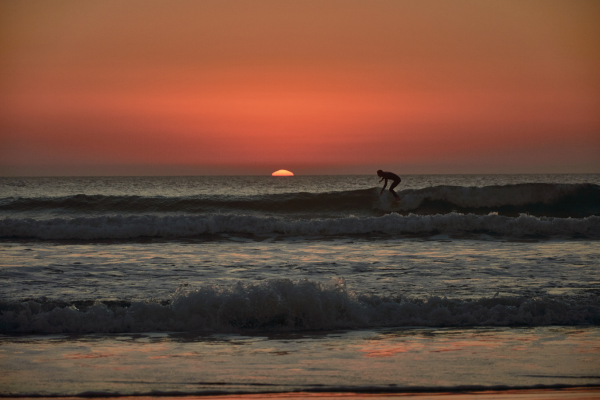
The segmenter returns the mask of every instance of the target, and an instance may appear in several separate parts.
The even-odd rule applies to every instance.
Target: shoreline
[[[422,400],[433,399],[440,400],[505,399],[513,400],[518,399],[544,400],[561,399],[590,400],[600,398],[600,385],[595,386],[586,386],[551,388],[532,388],[480,390],[464,390],[420,391],[416,390],[395,392],[383,391],[370,392],[366,391],[339,391],[341,390],[286,392],[243,393],[209,393],[205,395],[171,394],[113,395],[103,395],[99,393],[86,393],[70,396],[10,396],[0,395],[0,398],[9,400],[45,399],[62,400],[85,399],[93,398],[98,400],[107,399],[140,400],[178,400],[182,399],[189,400],[218,400],[245,399],[249,400],[258,399],[292,399],[296,400],[311,399],[370,399],[374,400],[400,397],[404,399],[417,399]]]

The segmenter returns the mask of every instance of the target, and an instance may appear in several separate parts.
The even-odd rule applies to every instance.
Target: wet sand
[[[327,398],[344,397],[359,398],[411,396],[415,397],[488,398],[574,398],[599,397],[600,377],[600,327],[539,327],[533,328],[430,329],[388,329],[269,335],[207,335],[172,333],[101,335],[54,335],[0,336],[0,396],[5,397],[97,397],[158,396],[165,397],[222,395],[250,398]]]
[[[237,399],[248,400],[271,399],[308,400],[318,399],[316,400],[338,399],[357,400],[365,399],[372,400],[384,399],[423,400],[533,400],[595,400],[600,398],[600,388],[569,388],[565,389],[539,389],[517,390],[458,392],[434,392],[412,393],[348,393],[344,392],[310,393],[303,392],[295,393],[270,393],[248,394],[229,394],[223,395],[158,397],[154,396],[128,396],[118,397],[119,400],[176,400],[230,400]],[[39,399],[64,400],[88,399],[91,397],[54,397],[50,398],[30,397],[19,397],[18,400]],[[117,399],[115,397],[92,397],[97,400]],[[8,399],[18,399],[9,397]]]

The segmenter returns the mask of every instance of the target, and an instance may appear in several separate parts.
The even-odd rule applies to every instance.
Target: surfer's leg
[[[389,189],[389,191],[393,194],[396,199],[399,199],[399,197],[395,191],[393,189],[401,182],[399,181],[394,181],[391,185]]]

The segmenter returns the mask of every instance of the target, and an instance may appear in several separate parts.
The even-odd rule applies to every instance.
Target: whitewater
[[[377,176],[219,177],[136,177],[0,178],[0,351],[1,366],[0,395],[95,395],[99,393],[157,395],[165,394],[254,393],[263,391],[376,390],[413,390],[453,391],[469,385],[507,388],[598,386],[600,318],[600,174],[548,175],[402,175],[397,203],[387,191],[381,196]],[[190,381],[167,378],[139,380],[140,373],[151,360],[158,360]],[[24,365],[41,379],[39,386],[12,374]],[[71,375],[90,373],[80,384],[73,386]],[[491,359],[500,372],[486,374]],[[472,371],[458,379],[455,370]],[[105,385],[127,377],[129,383]],[[119,370],[126,359],[131,372]],[[577,354],[585,354],[587,362],[580,363]],[[249,376],[242,368],[257,370]],[[200,367],[210,360],[212,368]]]

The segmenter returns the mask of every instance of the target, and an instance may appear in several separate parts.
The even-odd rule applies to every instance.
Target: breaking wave
[[[297,220],[274,217],[242,216],[217,214],[206,216],[117,216],[62,218],[57,218],[46,220],[5,218],[0,221],[0,238],[33,238],[49,240],[74,239],[92,240],[97,239],[132,239],[144,237],[169,238],[174,239],[209,234],[229,233],[250,234],[277,234],[301,236],[324,236],[357,235],[375,233],[398,235],[416,235],[434,233],[456,234],[485,233],[515,237],[527,236],[600,237],[600,217],[570,218],[539,217],[524,215],[517,217],[509,217],[493,214],[483,215],[453,213],[433,215],[422,215],[410,214],[406,216],[394,213],[376,217],[353,217],[325,219]]]
[[[246,284],[240,283],[226,287],[206,286],[193,290],[180,287],[169,301],[119,302],[78,302],[68,303],[45,300],[33,300],[18,302],[0,301],[0,332],[49,333],[187,331],[237,332],[243,330],[274,331],[347,329],[379,327],[421,326],[444,327],[485,326],[527,326],[600,324],[600,299],[596,297],[576,300],[566,300],[552,297],[536,298],[484,298],[476,300],[467,300],[433,297],[422,300],[399,297],[393,298],[355,294],[348,291],[343,280],[323,284],[308,280],[294,281],[283,279]]]
[[[522,213],[527,213],[538,216],[573,217],[583,217],[593,215],[600,215],[600,186],[592,184],[554,184],[531,183],[512,185],[479,187],[439,186],[415,190],[406,190],[402,192],[402,199],[399,205],[400,210],[427,214],[446,213],[452,211],[467,213],[486,214],[490,212],[496,212],[501,215],[515,216]]]
[[[341,192],[319,193],[295,193],[246,196],[215,196],[161,197],[85,195],[81,194],[72,196],[30,198],[12,197],[0,199],[0,211],[11,212],[43,212],[56,211],[74,213],[165,213],[247,213],[251,212],[311,215],[317,217],[329,213],[351,215],[374,215],[391,211],[424,215],[442,214],[454,211],[482,215],[495,212],[501,215],[512,216],[527,213],[538,216],[571,217],[580,218],[600,214],[600,186],[592,184],[557,184],[530,183],[510,185],[481,187],[441,186],[418,189],[406,189],[399,192],[401,199],[399,203],[393,205],[383,197],[378,197],[378,189],[374,188]]]

